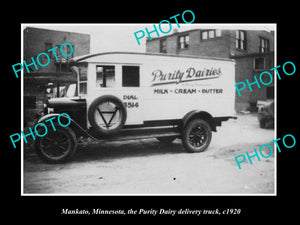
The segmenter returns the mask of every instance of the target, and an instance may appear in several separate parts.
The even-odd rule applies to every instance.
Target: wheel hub
[[[190,144],[196,147],[199,147],[203,145],[205,141],[207,134],[206,136],[206,132],[204,128],[198,126],[191,130],[189,137],[189,140]]]

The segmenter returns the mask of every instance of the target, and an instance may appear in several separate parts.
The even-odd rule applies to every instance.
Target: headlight
[[[54,112],[54,108],[52,108],[48,107],[48,114],[53,113]]]
[[[43,115],[49,114],[53,112],[54,112],[54,108],[47,107],[49,106],[47,104],[43,104],[44,108],[43,113],[45,114]]]

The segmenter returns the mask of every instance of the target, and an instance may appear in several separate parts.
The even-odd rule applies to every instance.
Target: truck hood
[[[79,104],[86,101],[85,100],[85,99],[78,97],[69,97],[71,98],[65,97],[61,97],[63,98],[52,98],[48,100],[48,107],[53,107],[64,106],[68,107],[66,106],[71,106]]]

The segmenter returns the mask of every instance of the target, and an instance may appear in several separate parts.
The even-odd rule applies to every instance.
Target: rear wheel
[[[38,156],[44,161],[50,163],[60,163],[65,162],[71,158],[74,154],[76,150],[77,145],[77,141],[76,136],[72,129],[68,127],[61,127],[57,126],[56,131],[48,129],[48,133],[42,137],[37,137],[35,144],[35,149]]]
[[[205,121],[201,119],[194,119],[187,124],[183,131],[182,143],[186,150],[189,152],[193,153],[198,152],[202,152],[207,149],[211,141],[212,135],[212,133],[210,125]]]

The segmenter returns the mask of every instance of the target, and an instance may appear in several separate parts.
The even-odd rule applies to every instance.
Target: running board
[[[174,137],[181,138],[182,134],[178,128],[169,127],[165,128],[166,127],[162,128],[154,127],[156,128],[138,128],[124,129],[120,130],[117,134],[109,136],[103,136],[93,135],[94,138],[97,143],[102,143],[116,141],[123,141],[134,140],[147,139],[161,137]]]

